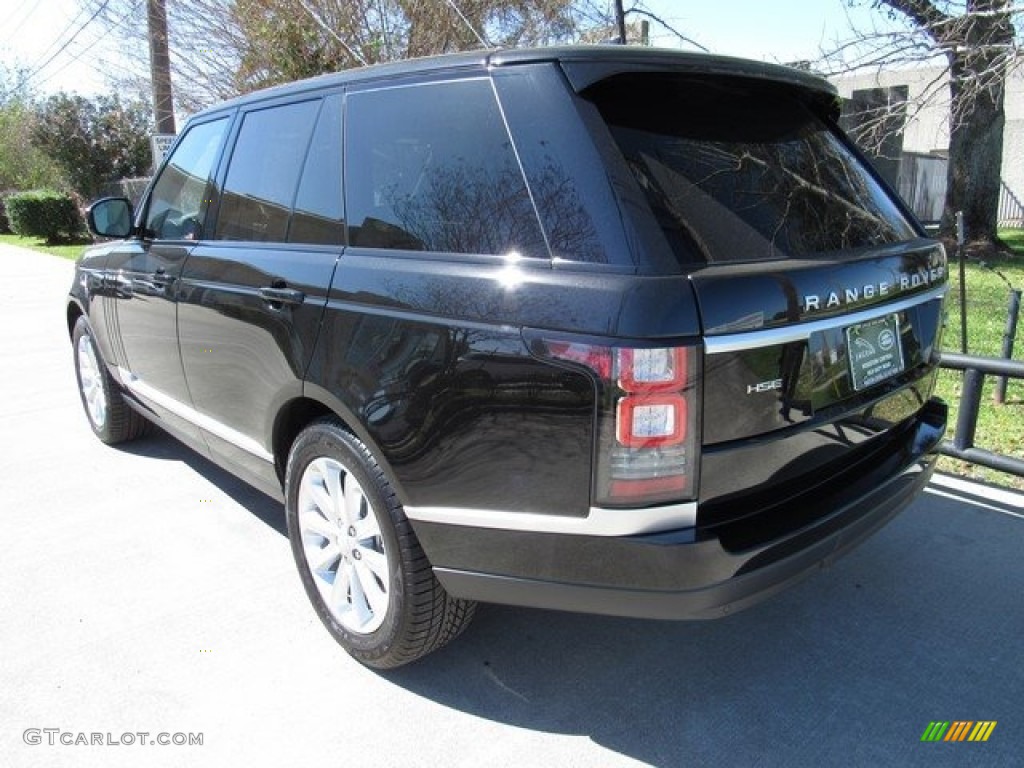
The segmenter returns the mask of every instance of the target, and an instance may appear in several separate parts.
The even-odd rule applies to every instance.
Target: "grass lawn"
[[[70,245],[58,245],[54,246],[48,245],[41,239],[10,234],[0,234],[0,243],[21,247],[66,258],[72,260],[77,259],[87,246],[86,244]]]
[[[1015,229],[1013,230],[1002,230],[999,235],[1005,243],[1019,256],[1024,256],[1024,229]]]
[[[968,354],[999,357],[1006,327],[1010,287],[1024,291],[1024,230],[1005,230],[1000,233],[1002,238],[1016,253],[1013,257],[991,261],[987,267],[971,260],[966,265]],[[1005,404],[997,405],[993,400],[994,377],[986,377],[975,442],[975,446],[1002,454],[1024,459],[1024,381],[1009,379]],[[947,301],[948,319],[943,346],[945,351],[960,352],[959,272],[955,254],[950,254],[951,289]],[[940,463],[940,470],[1024,490],[1024,479],[943,457]],[[944,370],[940,374],[936,393],[951,405],[948,437],[952,439],[961,390],[962,373]],[[1018,360],[1024,358],[1024,317],[1020,317],[1013,357]]]

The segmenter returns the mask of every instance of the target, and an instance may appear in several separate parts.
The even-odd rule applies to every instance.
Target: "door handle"
[[[119,271],[109,279],[113,289],[113,293],[116,298],[131,298],[134,293],[134,285],[132,280],[124,275],[123,271]]]
[[[154,284],[161,286],[167,286],[173,283],[177,278],[173,275],[167,274],[166,270],[162,267],[157,269],[152,273],[151,278]]]
[[[264,301],[272,305],[290,304],[299,305],[304,302],[305,294],[300,290],[281,287],[268,286],[259,288],[259,294]]]

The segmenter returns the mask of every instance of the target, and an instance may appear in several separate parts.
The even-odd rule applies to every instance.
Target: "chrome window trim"
[[[611,537],[647,534],[692,527],[696,524],[697,502],[686,502],[650,508],[632,509],[615,509],[591,507],[586,517],[577,517],[508,511],[442,507],[405,507],[406,516],[413,521],[515,531]]]
[[[274,464],[273,454],[266,450],[259,442],[173,398],[148,384],[124,368],[118,368],[124,386],[140,398],[148,400],[200,428],[262,460]]]
[[[914,306],[932,301],[941,300],[949,290],[948,283],[937,288],[894,302],[888,302],[849,314],[777,328],[718,336],[706,336],[705,343],[706,354],[713,355],[766,347],[807,340],[814,333],[847,326],[906,310]]]

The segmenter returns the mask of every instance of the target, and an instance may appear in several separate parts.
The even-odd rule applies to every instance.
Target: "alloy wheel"
[[[376,512],[351,471],[335,459],[320,456],[307,466],[300,481],[298,503],[298,524],[304,558],[323,601],[333,617],[349,632],[368,635],[378,629],[387,615],[390,594],[388,560]]]

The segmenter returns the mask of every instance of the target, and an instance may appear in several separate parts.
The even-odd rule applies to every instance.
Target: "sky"
[[[845,0],[649,0],[644,4],[672,27],[714,53],[778,62],[818,59],[821,49],[850,34],[851,21],[864,28],[869,28],[872,18],[882,19],[878,11],[872,11],[867,0],[861,0],[851,9]],[[652,23],[652,44],[677,47],[677,37]]]
[[[849,16],[863,25],[879,13],[871,11],[866,0],[860,0],[859,7],[851,11],[843,0],[645,0],[645,6],[680,32],[715,53],[784,62],[816,58],[820,48],[844,36],[850,28]],[[83,10],[81,0],[0,0],[0,63],[8,71],[19,67],[31,73],[27,83],[37,92],[76,91],[88,96],[110,91],[105,74],[119,71],[125,52],[118,50],[100,21],[89,22],[89,13]],[[679,48],[678,38],[652,23],[652,43]],[[132,22],[145,24],[145,13],[140,11]],[[140,10],[146,6],[144,0],[139,0]]]

